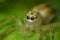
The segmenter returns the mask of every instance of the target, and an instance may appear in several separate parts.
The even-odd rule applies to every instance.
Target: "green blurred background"
[[[14,15],[18,17],[19,19],[23,21],[24,17],[24,14],[29,10],[35,5],[41,3],[49,3],[53,5],[57,12],[56,13],[56,19],[53,21],[57,22],[55,21],[59,22],[60,20],[60,0],[0,0],[0,20],[2,20],[10,15]],[[25,39],[21,37],[19,33],[21,31],[15,31],[11,33],[3,40],[23,40]],[[0,34],[6,29],[7,29],[8,26],[13,24],[12,20],[11,22],[3,24],[2,25],[1,27],[0,25]],[[55,28],[56,33],[55,36],[55,40],[60,40],[60,29],[59,28]],[[40,34],[33,34],[35,35],[31,38],[29,39],[28,37],[28,40],[38,40],[39,36],[38,35]],[[50,36],[50,34],[48,30],[45,34],[44,39],[45,40],[49,40]]]

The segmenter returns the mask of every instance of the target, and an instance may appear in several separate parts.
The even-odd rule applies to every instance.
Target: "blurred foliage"
[[[0,20],[2,20],[10,15],[14,15],[17,16],[22,22],[24,18],[24,14],[28,11],[35,5],[40,3],[49,3],[52,4],[52,6],[54,6],[55,9],[56,9],[56,17],[54,21],[56,21],[59,22],[60,21],[60,0],[0,0]],[[7,37],[4,40],[24,40],[24,38],[21,37],[21,35],[20,35],[20,31],[17,30],[9,34],[9,36]],[[14,21],[12,22],[11,20],[8,24],[4,24],[3,26],[0,26],[0,35],[8,27],[8,25],[12,25],[14,23]],[[60,40],[60,31],[59,31],[60,29],[56,28],[56,30],[58,30],[58,32],[56,32],[56,34],[55,34],[55,40]],[[39,36],[37,32],[33,37],[27,40],[38,40]],[[44,38],[46,38],[46,40],[49,40],[50,37],[49,31],[47,33],[46,32]],[[47,36],[45,37],[45,36]],[[10,22],[11,22],[11,23]],[[47,38],[46,37],[47,37]]]
[[[0,0],[0,3],[6,1],[4,0]]]

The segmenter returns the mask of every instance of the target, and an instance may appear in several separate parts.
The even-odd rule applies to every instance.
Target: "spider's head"
[[[32,22],[36,21],[36,20],[38,17],[39,13],[30,11],[25,15],[26,20],[30,22]]]

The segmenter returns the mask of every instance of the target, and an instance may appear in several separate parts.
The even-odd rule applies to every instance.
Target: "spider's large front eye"
[[[28,20],[29,18],[30,20],[29,16],[26,16]]]
[[[31,17],[31,20],[34,20],[34,17]]]

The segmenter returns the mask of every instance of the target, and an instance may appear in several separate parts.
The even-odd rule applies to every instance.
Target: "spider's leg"
[[[54,23],[45,25],[41,26],[45,28],[42,29],[45,31],[51,29],[52,30],[57,27],[59,28],[60,26],[60,22],[56,22]]]
[[[23,24],[21,20],[17,17],[15,15],[14,19],[16,23],[17,26],[22,26]]]
[[[54,36],[55,32],[53,27],[51,25],[51,30],[50,28],[51,34],[51,40],[54,40]]]
[[[0,21],[0,24],[6,24],[5,22],[11,19],[13,19],[14,20],[14,22],[16,22],[16,23],[14,23],[15,25],[12,26],[7,28],[3,33],[0,34],[0,40],[2,40],[7,37],[13,31],[17,29],[14,29],[17,26],[18,26],[18,25],[15,24],[18,24],[18,21],[20,23],[19,19],[16,16],[9,16],[6,18]],[[9,22],[8,22],[9,23]],[[0,25],[1,26],[1,25]],[[19,26],[20,26],[20,25]]]
[[[17,16],[11,15],[6,18],[2,20],[0,20],[0,24],[1,24],[11,19],[13,19],[18,26],[22,26],[23,23],[21,21]]]
[[[8,28],[2,33],[0,35],[0,40],[2,40],[8,36],[9,34],[15,30],[14,27],[15,29],[15,25],[12,26]]]
[[[60,29],[60,22],[55,22],[57,23],[54,23],[42,26],[43,28],[44,26],[43,30],[45,30],[43,31],[50,30],[51,34],[52,34],[51,37],[52,37],[51,40],[54,40],[54,35],[55,33],[54,28],[59,27]]]
[[[44,34],[43,30],[40,30],[40,35],[39,40],[43,40],[43,36]]]
[[[15,17],[13,16],[8,16],[8,17],[2,20],[0,20],[0,23],[2,23],[10,19],[11,18]]]
[[[54,40],[55,30],[54,32],[54,27],[53,26],[55,25],[51,24],[48,26],[50,27],[51,39],[49,40]]]

